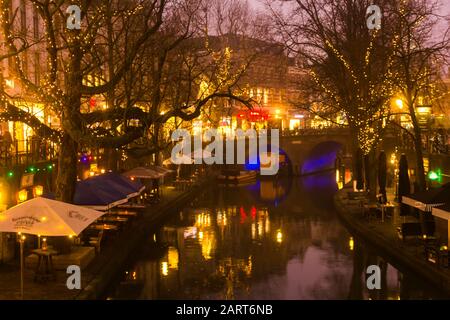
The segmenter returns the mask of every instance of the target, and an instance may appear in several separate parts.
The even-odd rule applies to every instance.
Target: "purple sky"
[[[263,4],[265,0],[248,0],[250,4],[251,5],[256,9],[264,9],[264,5]],[[444,9],[443,15],[450,15],[450,0],[440,0],[443,5],[443,11]],[[376,1],[375,2],[376,4]]]
[[[251,7],[258,11],[265,11],[265,7],[264,3],[268,0],[247,0]],[[442,12],[440,13],[442,16],[446,16],[450,17],[450,0],[438,0],[441,2],[442,6]],[[436,34],[439,34],[440,30],[440,26],[436,31]],[[445,30],[445,25],[442,26],[443,30]],[[374,2],[376,5],[376,0]],[[241,0],[244,1],[246,0]]]

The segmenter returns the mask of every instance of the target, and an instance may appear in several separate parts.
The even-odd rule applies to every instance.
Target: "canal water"
[[[333,207],[332,198],[337,189],[335,174],[329,173],[285,180],[262,180],[252,185],[238,188],[213,187],[207,190],[180,212],[176,212],[153,230],[149,230],[147,239],[133,255],[134,259],[123,271],[121,278],[112,287],[106,298],[111,299],[429,299],[444,298],[442,294],[431,289],[412,274],[399,270],[362,243],[352,237],[340,223]],[[380,265],[382,272],[381,290],[367,290],[365,269],[372,264]]]

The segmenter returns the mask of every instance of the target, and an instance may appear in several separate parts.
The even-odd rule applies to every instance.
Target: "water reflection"
[[[194,205],[176,214],[154,232],[156,236],[151,233],[134,261],[110,295],[115,298],[138,299],[386,299],[439,297],[438,293],[429,290],[411,275],[403,274],[354,239],[339,223],[334,213],[331,198],[337,187],[335,172],[325,175],[308,177],[300,181],[262,181],[253,186],[236,189],[217,188],[208,191],[195,201]],[[366,290],[365,269],[372,264],[378,264],[382,271],[382,290]]]

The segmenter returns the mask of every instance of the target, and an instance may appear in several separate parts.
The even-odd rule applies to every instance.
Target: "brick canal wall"
[[[145,211],[141,217],[135,221],[99,254],[87,269],[88,279],[83,279],[84,286],[80,292],[75,298],[77,300],[88,300],[101,299],[114,281],[118,278],[129,260],[129,258],[138,247],[149,235],[149,230],[168,215],[181,209],[215,181],[215,175],[208,178],[192,186],[188,191],[184,192],[171,201],[154,206]]]
[[[361,210],[356,203],[347,199],[347,192],[352,190],[344,188],[335,195],[334,202],[339,218],[352,235],[361,240],[379,253],[384,258],[400,269],[407,270],[421,278],[432,287],[446,294],[450,294],[450,270],[431,263],[426,260],[424,254],[422,247],[412,246],[410,242],[404,242],[398,238],[393,225],[382,224],[380,221],[376,222],[370,222],[366,219],[362,218]]]

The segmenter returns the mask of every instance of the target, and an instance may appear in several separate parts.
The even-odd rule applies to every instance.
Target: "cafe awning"
[[[450,220],[450,204],[447,204],[445,205],[432,208],[432,215],[443,219],[446,220]]]
[[[91,181],[91,183],[94,183],[104,189],[108,190],[113,189],[120,192],[124,194],[129,198],[131,198],[139,195],[145,188],[139,181],[133,181],[127,177],[117,173],[110,172],[102,175],[97,176],[87,179],[87,181]]]
[[[74,204],[79,205],[98,210],[106,210],[124,203],[128,202],[128,198],[126,194],[115,189],[111,188],[107,190],[87,179],[82,181],[77,182],[76,190],[74,197]]]
[[[402,196],[402,203],[426,212],[431,212],[432,208],[444,205],[445,204],[450,203],[450,183],[448,183],[439,188],[436,188],[406,196]]]

